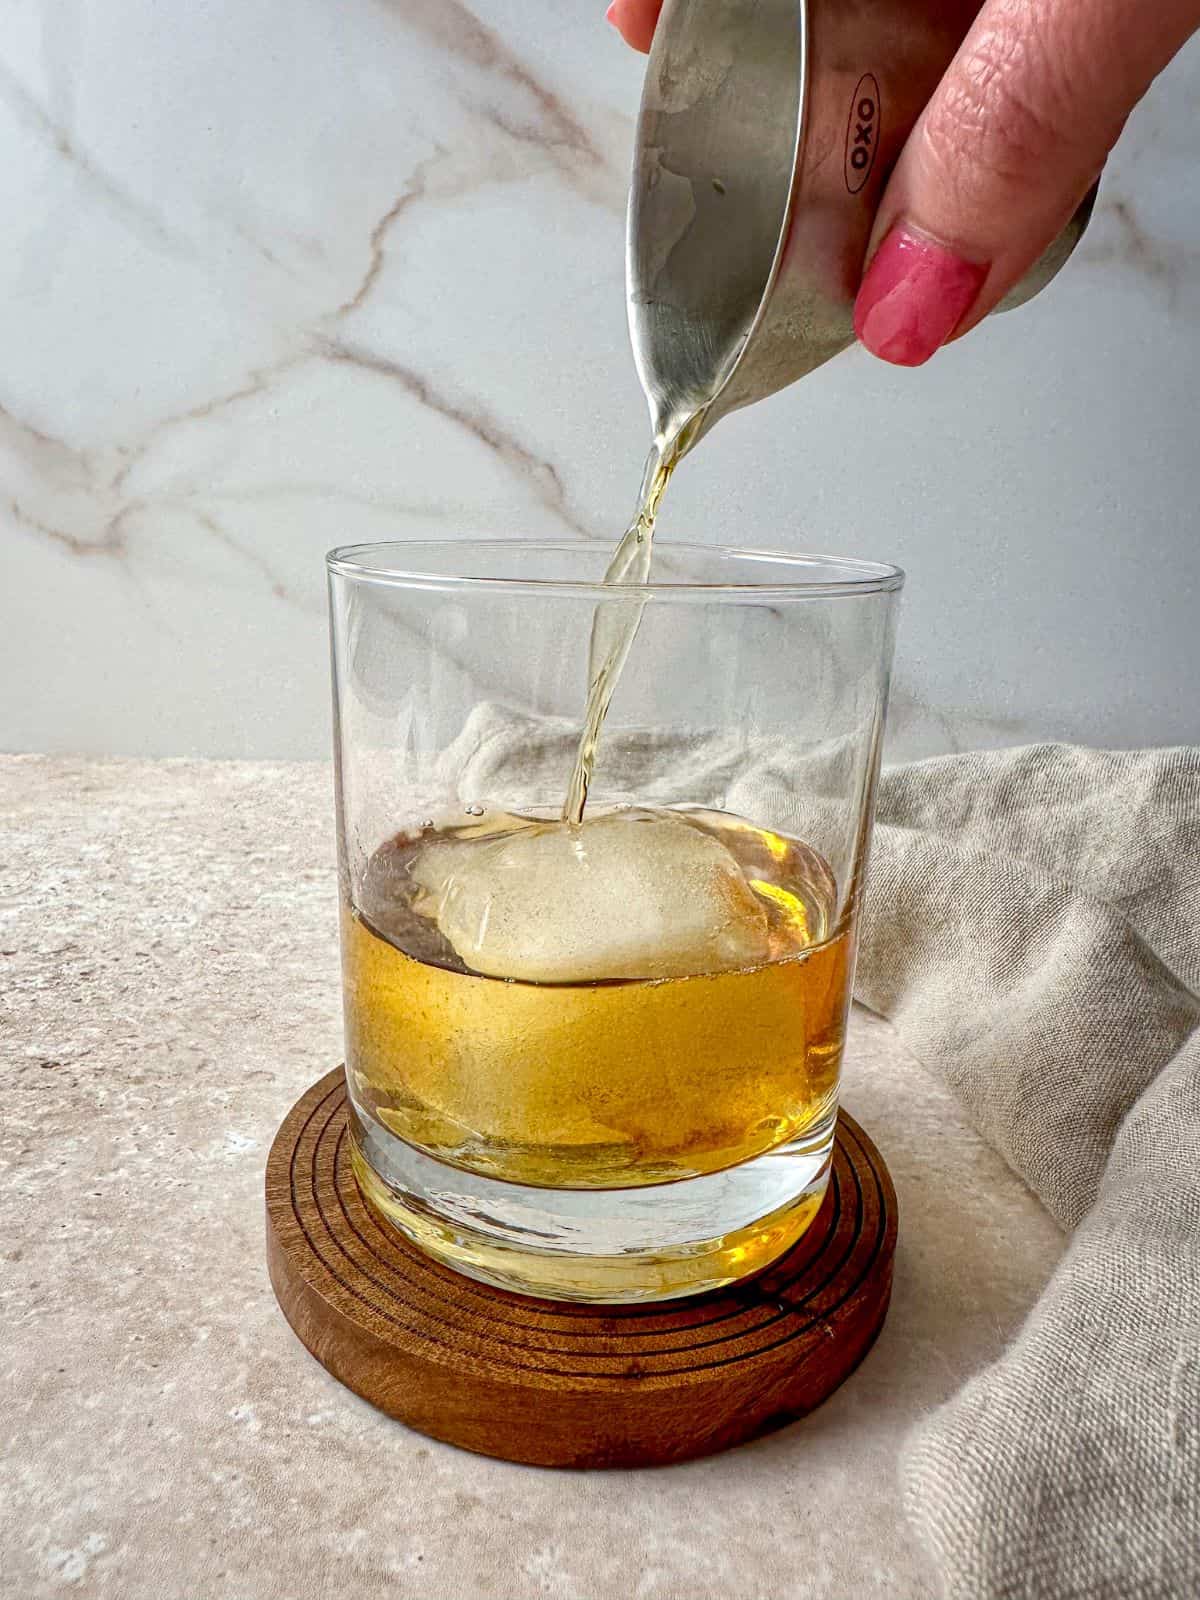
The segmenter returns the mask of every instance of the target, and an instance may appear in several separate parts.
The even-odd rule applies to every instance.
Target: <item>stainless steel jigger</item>
[[[665,443],[692,417],[679,452],[688,449],[725,413],[758,400],[811,372],[854,342],[852,312],[871,228],[887,175],[979,9],[979,0],[665,0],[650,54],[638,126],[628,219],[627,280],[631,337],[657,440]],[[1070,223],[999,309],[1027,301],[1054,277],[1083,235],[1095,198],[1094,187]]]

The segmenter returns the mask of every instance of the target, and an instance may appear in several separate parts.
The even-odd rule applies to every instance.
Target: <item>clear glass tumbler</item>
[[[347,1077],[355,1174],[371,1205],[431,1256],[473,1277],[530,1295],[598,1302],[654,1301],[716,1288],[760,1270],[793,1244],[817,1213],[828,1180],[855,942],[887,696],[900,571],[864,562],[670,544],[656,546],[654,582],[615,591],[600,584],[610,547],[590,542],[438,541],[347,547],[329,555]],[[624,607],[639,627],[603,731],[582,825],[562,821],[587,690],[588,641],[597,606]]]

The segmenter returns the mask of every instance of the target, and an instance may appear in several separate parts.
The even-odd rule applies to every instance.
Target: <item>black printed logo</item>
[[[868,73],[861,78],[855,90],[848,121],[845,154],[845,182],[850,194],[858,194],[868,181],[875,162],[879,141],[881,117],[881,103],[879,87],[875,76]]]

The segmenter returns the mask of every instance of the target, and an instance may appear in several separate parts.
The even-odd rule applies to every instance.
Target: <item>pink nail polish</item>
[[[871,263],[860,288],[855,305],[854,324],[857,337],[876,357],[895,364],[914,367],[928,361],[953,333],[974,302],[987,274],[987,267],[967,261],[946,248],[898,223],[889,231]]]

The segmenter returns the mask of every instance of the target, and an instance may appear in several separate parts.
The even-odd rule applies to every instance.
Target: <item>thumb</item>
[[[858,339],[877,357],[902,365],[922,365],[944,342],[972,327],[1000,301],[1060,232],[1094,181],[1133,107],[1200,22],[1199,0],[988,0],[908,140],[883,196],[855,309]]]

